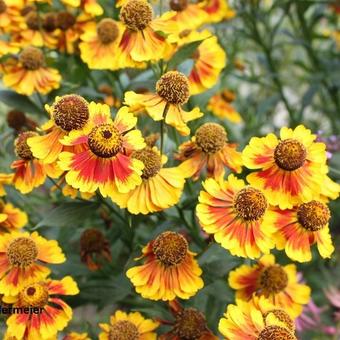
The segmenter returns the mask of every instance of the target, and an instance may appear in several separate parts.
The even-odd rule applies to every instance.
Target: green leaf
[[[26,96],[17,93],[13,91],[7,90],[0,90],[0,101],[11,107],[22,111],[26,113],[40,113],[42,112],[40,108],[32,101]]]
[[[38,229],[42,227],[72,227],[75,225],[83,224],[84,220],[92,216],[94,212],[98,207],[98,203],[90,202],[71,202],[67,203],[64,203],[60,205],[53,210],[41,221],[34,227],[34,230]]]
[[[168,64],[168,69],[171,70],[175,68],[175,67],[183,62],[187,59],[191,57],[196,50],[203,41],[204,39],[196,41],[195,41],[185,45],[180,48],[173,56]]]

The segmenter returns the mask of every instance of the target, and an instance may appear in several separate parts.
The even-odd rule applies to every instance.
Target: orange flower
[[[72,309],[58,296],[63,295],[75,295],[80,292],[75,281],[69,275],[60,280],[56,280],[48,279],[44,281],[34,281],[22,287],[19,291],[17,296],[13,297],[5,297],[4,302],[13,304],[13,308],[34,308],[38,309],[39,313],[17,314],[12,314],[7,320],[7,335],[15,337],[19,339],[26,339],[30,340],[41,339],[50,339],[56,337],[57,332],[64,329],[72,318]]]
[[[0,201],[0,228],[3,228],[8,231],[21,228],[27,224],[28,220],[27,214],[19,209],[14,207],[13,205],[9,203],[4,203],[1,199]]]
[[[65,257],[56,241],[53,240],[49,241],[42,237],[36,232],[30,234],[26,232],[25,233],[13,232],[0,235],[0,294],[9,295],[15,295],[26,285],[38,280],[42,280],[49,275],[50,271],[44,264],[51,263],[56,264],[65,262]]]
[[[200,277],[202,272],[194,258],[195,254],[189,251],[186,239],[181,235],[175,232],[168,231],[161,233],[158,237],[147,244],[143,249],[143,254],[141,258],[146,259],[144,264],[129,269],[126,274],[135,287],[137,293],[141,294],[143,298],[154,300],[170,301],[178,297],[182,299],[188,299],[197,293],[199,289],[203,288],[203,281]]]
[[[252,298],[253,294],[267,298],[273,305],[286,311],[290,316],[294,318],[300,315],[304,305],[308,303],[310,298],[310,288],[306,285],[299,283],[295,265],[291,264],[284,266],[275,263],[275,257],[272,255],[265,255],[253,266],[243,265],[229,273],[229,284],[231,288],[236,289],[236,297],[243,300],[248,301]]]
[[[179,146],[179,151],[174,158],[182,162],[179,167],[182,169],[186,177],[192,177],[193,180],[197,180],[205,169],[208,177],[221,178],[225,172],[225,167],[227,167],[233,171],[239,173],[242,171],[242,160],[241,155],[236,149],[236,144],[227,143],[227,135],[225,129],[221,125],[214,123],[206,123],[197,129],[194,137],[192,137],[191,141],[185,142]]]
[[[51,68],[45,66],[45,59],[43,54],[39,49],[32,47],[26,47],[20,54],[17,62],[9,61],[3,65],[2,70],[4,74],[3,79],[5,86],[12,88],[18,93],[26,95],[31,95],[35,92],[46,94],[55,89],[59,88],[61,80],[61,76],[58,70]]]

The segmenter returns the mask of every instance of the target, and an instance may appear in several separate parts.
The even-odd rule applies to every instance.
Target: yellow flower
[[[0,231],[2,227],[3,228],[8,231],[21,228],[27,224],[28,220],[27,214],[19,209],[14,207],[11,203],[4,203],[1,199],[0,201]]]
[[[0,57],[1,57],[7,54],[14,54],[18,53],[20,49],[19,44],[11,42],[0,40]],[[0,3],[0,8],[1,6],[1,1]]]
[[[214,23],[219,22],[223,20],[229,20],[235,17],[236,13],[230,6],[228,0],[205,0],[201,2],[202,9],[208,14],[206,22],[209,23]]]
[[[266,136],[261,138],[255,137],[251,138],[249,145],[243,150],[243,161],[245,166],[250,169],[256,169],[257,171],[252,173],[247,176],[247,181],[253,186],[264,192],[270,204],[279,206],[282,209],[291,208],[295,205],[309,201],[320,195],[322,188],[328,169],[326,165],[326,147],[324,143],[315,142],[316,136],[312,134],[310,130],[306,129],[303,125],[300,125],[293,130],[283,126],[280,132],[280,140],[272,132]]]
[[[253,295],[263,296],[271,301],[275,307],[285,310],[290,316],[294,318],[300,315],[304,305],[308,303],[310,298],[310,288],[306,285],[299,283],[295,264],[290,264],[283,266],[275,263],[275,257],[272,255],[264,255],[254,266],[243,265],[229,273],[229,283],[230,287],[236,290],[236,297],[249,302]]]
[[[103,9],[97,0],[62,0],[62,3],[69,6],[76,8],[81,8],[85,13],[90,15],[93,16],[99,16],[103,14]]]
[[[204,285],[203,280],[200,278],[202,271],[194,257],[195,254],[188,249],[188,243],[183,236],[175,232],[166,231],[156,237],[157,238],[148,243],[142,250],[143,254],[141,258],[145,258],[145,264],[128,269],[126,274],[133,284],[137,292],[144,298],[155,300],[171,301],[178,297],[182,299],[188,299],[196,294]]]
[[[0,173],[0,197],[7,195],[5,190],[4,185],[8,185],[12,184],[13,180],[13,174],[10,174]]]
[[[182,107],[188,100],[190,96],[189,82],[185,75],[176,71],[169,71],[160,78],[156,84],[156,93],[138,94],[132,91],[126,92],[124,100],[126,105],[127,105],[131,108],[132,112],[139,112],[144,110],[156,121],[165,120],[166,123],[176,128],[182,136],[191,133],[187,123],[202,116],[203,114],[198,107],[188,112],[182,109]]]
[[[13,63],[8,61],[8,65],[4,64],[2,69],[4,74],[3,79],[5,86],[13,89],[20,94],[31,95],[35,92],[46,94],[55,89],[59,88],[61,80],[61,76],[58,70],[51,68],[45,66],[45,58],[41,50],[33,47],[27,47],[20,53],[18,62]]]

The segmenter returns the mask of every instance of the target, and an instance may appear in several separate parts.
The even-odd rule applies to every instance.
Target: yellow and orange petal
[[[235,289],[237,298],[247,301],[251,299],[253,295],[263,296],[268,299],[276,307],[285,310],[293,319],[301,314],[304,305],[307,304],[310,298],[310,289],[307,285],[299,283],[295,264],[290,264],[283,266],[276,264],[274,255],[265,255],[260,258],[254,266],[242,265],[235,270],[230,272],[228,281],[231,288]]]
[[[111,119],[110,109],[108,105],[104,104],[97,104],[92,102],[90,105],[90,118],[88,123],[82,130],[70,132],[69,136],[65,136],[61,142],[65,145],[74,147],[73,152],[62,152],[59,157],[59,165],[63,170],[67,172],[65,178],[67,183],[82,192],[92,193],[99,189],[101,193],[104,197],[113,196],[116,192],[125,193],[133,189],[142,182],[141,176],[143,167],[143,163],[138,160],[131,157],[131,153],[135,150],[141,149],[146,146],[139,130],[134,129],[137,119],[129,111],[127,107],[122,107],[118,112],[114,120]]]
[[[28,340],[39,339],[50,339],[55,337],[58,331],[62,331],[67,325],[72,318],[73,313],[71,307],[58,296],[63,295],[75,295],[80,292],[76,283],[69,275],[60,280],[54,280],[48,279],[41,281],[37,280],[29,283],[21,288],[16,297],[6,297],[4,300],[9,303],[12,303],[15,308],[33,307],[42,308],[42,312],[37,314],[12,314],[7,320],[7,331],[8,335],[17,337],[20,339],[27,338]]]
[[[20,49],[18,44],[6,41],[0,40],[0,57],[1,57],[7,54],[14,54],[18,53]],[[1,18],[0,20],[1,22]]]
[[[92,16],[99,16],[103,14],[103,9],[97,0],[62,0],[62,3],[69,6],[77,8],[80,8],[84,10],[84,12]]]
[[[143,298],[154,300],[172,301],[177,297],[183,299],[188,299],[196,294],[202,288],[204,284],[201,278],[202,271],[194,257],[196,255],[188,249],[188,244],[185,238],[181,235],[175,232],[168,231],[161,234],[155,239],[148,243],[143,249],[143,254],[141,259],[144,259],[144,264],[130,268],[126,274],[135,287],[137,293],[141,294]]]
[[[232,103],[235,98],[235,96],[231,91],[225,90],[220,93],[218,93],[211,97],[208,103],[207,109],[211,111],[214,115],[221,119],[226,119],[234,123],[240,123],[243,121],[241,116],[233,106]]]
[[[323,143],[315,142],[316,136],[312,134],[310,130],[306,129],[303,125],[300,125],[293,130],[285,127],[280,130],[280,140],[272,133],[263,138],[253,137],[243,152],[243,160],[245,167],[257,170],[247,176],[247,181],[253,186],[264,191],[270,204],[281,207],[279,209],[289,209],[298,204],[307,202],[320,195],[327,171],[325,144]]]
[[[28,220],[27,214],[19,209],[20,208],[16,208],[10,203],[5,203],[0,200],[0,229],[4,228],[5,230],[9,231],[22,228],[23,227],[27,224]]]
[[[274,248],[274,243],[272,239],[274,232],[276,231],[268,214],[268,206],[266,198],[262,192],[252,187],[246,185],[244,181],[231,174],[226,181],[217,181],[213,179],[206,180],[203,184],[205,190],[200,192],[199,201],[196,210],[197,217],[204,231],[210,234],[214,235],[215,240],[234,255],[249,258],[256,258],[260,257],[262,253],[268,254],[270,249]]]
[[[4,185],[11,185],[13,181],[13,174],[10,174],[0,173],[0,197],[7,195],[5,190]]]
[[[294,261],[303,262],[312,261],[312,256],[311,249],[312,245],[316,244],[320,255],[324,258],[330,258],[334,250],[328,224],[329,220],[331,216],[328,207],[324,203],[313,200],[302,204],[291,209],[281,210],[277,208],[272,209],[271,213],[273,222],[277,228],[277,232],[274,236],[276,240],[276,245],[279,250],[284,249],[288,257]]]
[[[125,339],[155,340],[157,339],[157,335],[154,331],[159,327],[159,323],[150,319],[145,319],[140,312],[135,312],[127,313],[121,310],[117,310],[114,315],[111,316],[110,320],[110,324],[100,323],[99,326],[102,331],[99,335],[99,340],[107,340],[119,338],[119,336]]]
[[[134,152],[132,156],[143,162],[144,166],[142,177],[143,180],[141,184],[131,191],[125,194],[119,194],[115,197],[112,197],[113,201],[118,204],[121,208],[127,208],[130,213],[135,214],[147,214],[163,210],[171,207],[178,203],[182,193],[185,180],[182,172],[178,167],[166,168],[162,167],[166,160],[165,156],[162,157],[156,147],[152,148],[147,147],[147,148]]]
[[[206,22],[209,23],[215,23],[219,22],[223,20],[229,20],[235,17],[236,13],[230,6],[228,0],[206,0],[202,2],[201,3],[202,9],[208,14]]]
[[[67,334],[66,334],[63,340],[91,340],[91,339],[88,335],[88,333],[83,333],[71,332]]]
[[[49,263],[53,264],[64,263],[65,257],[60,248],[55,240],[47,240],[39,235],[36,231],[31,234],[14,231],[13,232],[0,235],[0,293],[6,295],[16,295],[22,287],[35,281],[43,279],[49,275],[50,271],[45,265]]]

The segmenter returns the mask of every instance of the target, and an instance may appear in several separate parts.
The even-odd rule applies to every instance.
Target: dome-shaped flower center
[[[166,266],[170,266],[179,264],[183,262],[187,254],[188,250],[188,244],[185,238],[178,233],[168,231],[161,234],[154,240],[152,249],[156,257],[160,262]]]
[[[236,211],[238,216],[247,221],[254,221],[258,220],[263,217],[266,211],[267,207],[267,201],[265,197],[261,191],[252,187],[247,187],[240,190],[236,195],[234,201],[234,207]]]
[[[317,231],[323,228],[328,223],[331,216],[329,209],[326,205],[320,202],[314,200],[307,203],[302,204],[298,207],[297,214],[299,223],[308,231]]]
[[[186,9],[189,3],[188,4],[188,0],[170,0],[170,2],[169,4],[171,9],[178,12],[182,11]]]
[[[274,315],[278,320],[282,322],[289,331],[293,333],[295,332],[295,324],[291,317],[290,317],[288,313],[283,310],[279,309],[273,309],[275,310],[268,311],[268,312],[264,314],[264,319],[270,314],[274,314]]]
[[[162,76],[156,83],[156,90],[157,94],[169,103],[174,104],[183,104],[187,102],[189,98],[190,94],[189,89],[189,81],[185,75],[177,71],[169,71]]]
[[[22,303],[25,307],[38,307],[43,308],[48,303],[49,295],[47,285],[42,282],[38,282],[40,283],[34,283],[27,286],[19,293],[19,296]]]
[[[39,21],[39,17],[36,11],[34,10],[32,10],[28,12],[28,13],[25,17],[25,21],[29,29],[37,31],[38,29],[39,31],[39,26],[40,22]]]
[[[89,147],[94,154],[100,157],[104,158],[108,158],[112,157],[116,155],[121,151],[123,143],[122,135],[118,130],[113,124],[103,124],[93,128],[91,132],[88,137],[88,143]]]
[[[72,27],[76,22],[76,18],[70,13],[66,11],[62,11],[64,12],[59,12],[56,17],[56,19],[57,27],[64,31],[65,31]]]
[[[65,95],[58,99],[53,105],[53,118],[57,126],[61,127],[63,130],[68,131],[81,129],[87,123],[89,116],[89,109],[87,101],[82,97],[78,95],[73,94],[69,95]]]
[[[25,113],[24,113],[21,111],[16,110],[12,110],[7,113],[7,117],[6,118],[8,126],[16,130],[20,130],[26,123],[27,122]]]
[[[307,154],[306,149],[302,143],[295,139],[287,139],[279,142],[276,147],[274,153],[274,158],[276,163],[282,170],[292,171],[302,167],[306,159]]]
[[[5,2],[3,1],[5,0],[0,0],[0,14],[4,13],[7,9],[7,6]]]
[[[32,264],[36,259],[38,255],[38,251],[37,246],[35,242],[29,238],[25,237],[18,237],[13,240],[8,246],[7,251],[7,256],[9,261],[12,266],[24,268]]]
[[[227,139],[227,135],[225,129],[221,125],[214,123],[205,123],[197,129],[195,135],[196,143],[200,149],[201,148],[203,152],[208,153],[215,153],[219,151],[223,148],[225,144]]]
[[[177,314],[175,323],[174,328],[174,333],[182,340],[199,340],[206,328],[206,322],[205,318],[203,314],[197,310],[193,308],[184,309],[184,310]]]
[[[45,17],[44,15],[43,24],[42,25],[44,30],[48,32],[53,32],[57,27],[57,18],[55,13],[51,12],[47,13],[46,13]]]
[[[97,34],[100,41],[104,44],[109,44],[115,41],[119,34],[119,30],[117,25],[115,21],[109,18],[105,18],[101,20],[97,26]]]
[[[25,69],[30,70],[36,70],[43,66],[45,62],[45,59],[43,54],[42,51],[37,48],[33,47],[26,47],[20,54],[19,56],[19,60],[22,64]]]
[[[222,90],[221,96],[223,99],[225,101],[229,103],[233,102],[235,99],[236,98],[235,93],[229,90],[224,90],[223,92]]]
[[[279,326],[273,325],[272,326],[268,326],[263,329],[259,335],[257,339],[258,340],[297,340],[295,336],[295,335],[285,328]]]
[[[151,5],[145,1],[141,0],[131,0],[122,6],[120,13],[120,20],[131,30],[136,31],[145,29],[149,24],[152,20],[153,16],[153,11]]]
[[[100,230],[92,228],[84,231],[81,236],[80,241],[80,245],[82,250],[89,253],[96,253],[101,251],[105,245],[106,242],[103,234]]]
[[[109,333],[109,340],[138,340],[140,336],[137,328],[132,322],[125,320],[124,320],[116,322],[114,325],[111,326]]]
[[[161,161],[161,156],[156,152],[150,148],[149,149],[148,147],[141,150],[135,151],[132,155],[132,157],[137,159],[141,161],[144,165],[144,167],[142,175],[143,178],[147,179],[156,175],[160,170],[162,166]]]
[[[284,290],[287,286],[288,282],[288,278],[287,274],[283,268],[279,265],[271,265],[263,271],[260,277],[259,283],[262,294],[266,297],[268,297],[273,294],[276,294]]]
[[[27,143],[27,139],[38,135],[37,133],[30,131],[26,132],[22,132],[16,139],[14,143],[15,145],[15,151],[18,157],[19,157],[24,160],[30,160],[34,158],[30,149],[30,148]]]

